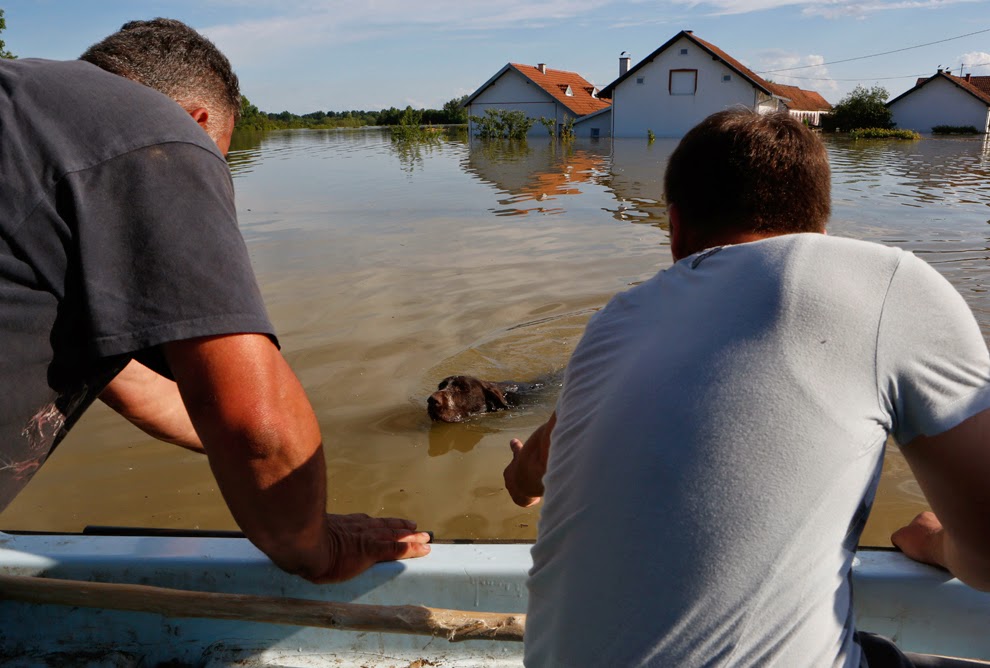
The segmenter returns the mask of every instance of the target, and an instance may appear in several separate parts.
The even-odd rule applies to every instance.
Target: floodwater
[[[662,172],[673,141],[618,140],[557,146],[542,138],[524,144],[492,146],[460,139],[419,146],[394,146],[384,131],[284,131],[236,139],[230,156],[243,232],[285,355],[307,389],[323,429],[330,482],[330,510],[410,517],[440,538],[535,538],[538,509],[517,509],[504,491],[501,476],[511,436],[525,437],[552,412],[559,376],[590,315],[613,295],[669,265],[665,209],[660,199]],[[918,142],[857,142],[828,138],[833,168],[834,210],[830,233],[898,245],[927,259],[959,289],[989,335],[990,147],[985,139],[926,138]],[[33,481],[0,518],[3,529],[78,531],[87,525],[235,529],[202,456],[153,441],[99,404],[87,414]],[[453,425],[430,423],[424,400],[441,378],[458,372],[496,380],[551,380],[551,389],[526,408]],[[889,533],[926,506],[902,458],[893,445],[864,544],[887,545]]]

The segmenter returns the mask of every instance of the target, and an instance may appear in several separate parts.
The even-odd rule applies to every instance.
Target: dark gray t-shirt
[[[30,60],[0,61],[0,352],[0,511],[16,496],[83,411],[132,357],[167,374],[158,347],[162,343],[202,336],[242,332],[273,334],[237,223],[229,168],[217,147],[180,106],[158,92],[81,62]]]

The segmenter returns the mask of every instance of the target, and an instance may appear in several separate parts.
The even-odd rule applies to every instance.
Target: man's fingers
[[[401,540],[389,541],[379,541],[375,543],[374,550],[372,556],[376,562],[399,560],[405,559],[422,557],[428,555],[431,550],[431,546],[425,541],[419,541],[411,542],[406,539],[425,534],[414,534]]]
[[[429,543],[433,536],[428,532],[416,532],[405,529],[381,527],[364,530],[363,535],[373,540],[387,542],[391,541],[400,542],[406,542]]]
[[[891,542],[906,555],[914,560],[938,566],[942,566],[940,557],[942,525],[938,519],[933,513],[926,511],[916,516],[910,524],[895,531],[891,536]]]
[[[510,493],[511,498],[516,505],[526,508],[533,506],[540,502],[542,497],[535,497],[523,495],[513,494]]]
[[[510,440],[510,448],[513,454],[514,455],[518,455],[523,448],[523,443],[519,438],[515,438]]]

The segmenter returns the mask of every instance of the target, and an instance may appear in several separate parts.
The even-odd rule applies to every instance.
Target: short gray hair
[[[212,111],[231,115],[236,120],[240,116],[241,100],[238,79],[226,57],[212,42],[181,21],[164,18],[157,18],[146,21],[132,21],[123,25],[120,30],[87,49],[80,58],[105,70],[153,88],[171,98],[188,110],[201,105]]]

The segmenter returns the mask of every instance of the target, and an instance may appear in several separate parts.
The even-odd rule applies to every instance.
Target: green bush
[[[868,90],[862,86],[857,86],[853,91],[832,108],[831,113],[822,116],[821,121],[823,130],[835,132],[840,131],[849,131],[865,128],[889,129],[894,127],[890,110],[886,107],[885,103],[889,96],[887,90],[880,86],[876,86]]]
[[[535,124],[536,119],[527,117],[525,112],[517,110],[513,111],[501,109],[487,109],[484,116],[471,116],[470,120],[477,125],[477,136],[486,139],[525,139],[530,129]]]
[[[983,134],[974,126],[960,126],[942,125],[932,126],[932,134]]]
[[[854,139],[895,139],[916,140],[921,139],[921,135],[913,130],[905,130],[885,128],[861,128],[850,131],[849,136]]]
[[[544,117],[540,117],[538,121],[548,132],[549,137],[556,139],[556,123],[555,119]]]

